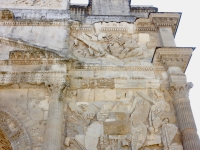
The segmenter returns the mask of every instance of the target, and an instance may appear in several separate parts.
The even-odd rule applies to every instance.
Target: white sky
[[[200,27],[199,6],[198,0],[189,0],[191,1],[181,0],[183,1],[175,0],[132,0],[132,5],[152,5],[155,7],[157,7],[159,12],[182,12],[182,15],[178,30],[175,39],[177,48],[178,47],[196,47],[187,69],[186,73],[188,81],[189,82],[193,82],[194,86],[190,91],[190,100],[192,107],[193,112],[198,130],[199,136],[200,134],[200,82],[200,67],[196,67],[196,66],[200,65],[200,38],[197,37],[200,33]],[[71,0],[71,3],[88,3],[88,0]]]

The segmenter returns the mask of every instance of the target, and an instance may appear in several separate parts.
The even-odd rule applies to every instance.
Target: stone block
[[[116,99],[116,90],[115,89],[111,90],[113,89],[95,89],[95,101],[115,101]]]
[[[145,44],[150,41],[150,35],[146,33],[140,33],[139,36],[139,41],[141,44]]]
[[[95,77],[98,78],[155,78],[154,72],[152,71],[95,71],[94,74]]]
[[[117,121],[113,122],[104,122],[103,125],[104,134],[107,135],[126,135],[130,133],[131,133],[130,122],[124,122]]]
[[[134,88],[158,88],[160,85],[159,80],[153,79],[155,80],[151,79],[152,80],[148,79],[138,79],[134,80],[130,79],[114,79],[115,83],[115,88],[120,88],[125,89],[132,88],[136,89]]]
[[[78,89],[77,92],[77,101],[80,102],[93,102],[94,100],[94,96],[95,94],[94,89]]]
[[[10,100],[14,102],[16,102],[17,106],[18,105],[25,110],[27,110],[27,104],[28,96],[27,98],[28,93],[28,89],[1,89],[0,92],[0,97],[6,99],[6,100]]]
[[[173,83],[184,84],[188,83],[187,82],[187,80],[186,76],[181,76],[183,75],[179,76],[181,75],[172,75],[169,77],[169,81]]]

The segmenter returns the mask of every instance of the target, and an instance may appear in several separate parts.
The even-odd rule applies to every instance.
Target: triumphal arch
[[[188,94],[193,85],[187,82],[185,72],[193,51],[194,47],[176,47],[174,40],[181,17],[181,13],[158,12],[157,8],[150,6],[131,6],[131,0],[89,0],[88,5],[73,5],[67,0],[0,0],[0,150],[200,150],[200,143],[191,108]]]

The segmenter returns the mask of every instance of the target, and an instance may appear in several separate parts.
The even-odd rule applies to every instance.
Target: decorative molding
[[[135,20],[138,18],[134,16],[126,16],[120,15],[122,16],[107,15],[88,15],[90,16],[86,16],[84,19],[85,23],[89,23],[91,24],[101,22],[119,22],[117,23],[124,22],[128,22],[132,23],[136,21]]]
[[[178,26],[180,21],[181,15],[180,13],[150,13],[149,17],[151,21],[155,26],[155,27],[159,28],[160,27],[171,27],[174,35],[175,36]]]
[[[130,9],[131,12],[137,13],[141,13],[141,12],[145,13],[149,13],[153,12],[154,13],[158,11],[158,8],[154,7],[137,7],[131,6]]]
[[[15,41],[7,38],[1,37],[0,38],[0,44],[7,45],[13,47],[20,48],[18,49],[30,50],[39,51],[44,50],[44,49],[36,47],[37,46],[32,46],[27,44],[27,43],[20,41]]]
[[[52,52],[44,51],[22,51],[18,50],[16,51],[11,51],[9,54],[9,60],[7,60],[7,64],[12,65],[33,65],[50,64],[54,65],[57,64],[65,64],[69,61]]]
[[[183,72],[185,72],[188,64],[192,55],[194,48],[183,48],[177,47],[169,48],[171,47],[166,48],[162,47],[164,48],[157,48],[154,54],[153,60],[153,64],[156,66],[165,66],[166,70],[167,69],[171,66],[181,67],[179,68],[181,68]]]
[[[49,20],[51,21],[47,20],[34,21],[28,20],[1,20],[0,18],[0,26],[62,26],[66,27],[68,26],[68,22],[66,21],[57,21]]]
[[[18,39],[18,41],[2,37],[0,37],[0,44],[9,46],[14,47],[21,50],[32,51],[41,51],[39,52],[43,51],[47,51],[51,53],[54,53],[55,56],[56,54],[59,59],[60,58],[62,57],[57,54],[56,53],[55,50],[50,49],[46,48],[42,48],[38,46],[34,46],[27,43],[23,41],[19,41]]]
[[[48,72],[50,71],[33,72],[29,71],[31,72],[20,71],[22,72],[0,72],[0,84],[6,84],[23,83],[30,83],[34,84],[47,83],[65,83],[66,79],[66,73],[64,72]]]
[[[80,65],[76,65],[71,69],[76,70],[107,70],[118,71],[116,70],[123,71],[131,71],[129,70],[138,71],[154,71],[154,67],[148,67],[132,66],[125,66],[121,67],[117,66],[96,66],[96,64],[84,64]]]
[[[92,88],[101,88],[99,89],[105,88],[109,88],[113,89],[115,85],[114,80],[115,79],[98,78],[100,79],[86,79],[82,80],[81,84],[81,88],[85,89]]]
[[[171,27],[174,35],[176,34],[176,31],[178,27],[180,20],[181,14],[179,13],[150,13],[149,18],[147,19],[141,18],[136,20],[138,21],[135,22],[136,28],[136,30],[141,31],[156,31],[160,28],[158,27]]]

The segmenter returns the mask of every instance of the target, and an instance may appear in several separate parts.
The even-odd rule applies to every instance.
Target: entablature
[[[147,19],[141,18],[137,19],[135,23],[136,27],[136,30],[141,31],[156,31],[161,27],[170,27],[172,29],[174,37],[177,31],[181,16],[181,13],[163,13],[159,12],[157,13],[150,13],[149,18]]]
[[[189,47],[160,47],[162,48],[157,48],[155,51],[154,56],[152,61],[153,65],[158,66],[165,66],[166,70],[170,67],[172,66],[176,67],[180,67],[184,73],[186,71],[188,64],[192,55],[192,53],[195,48]]]

